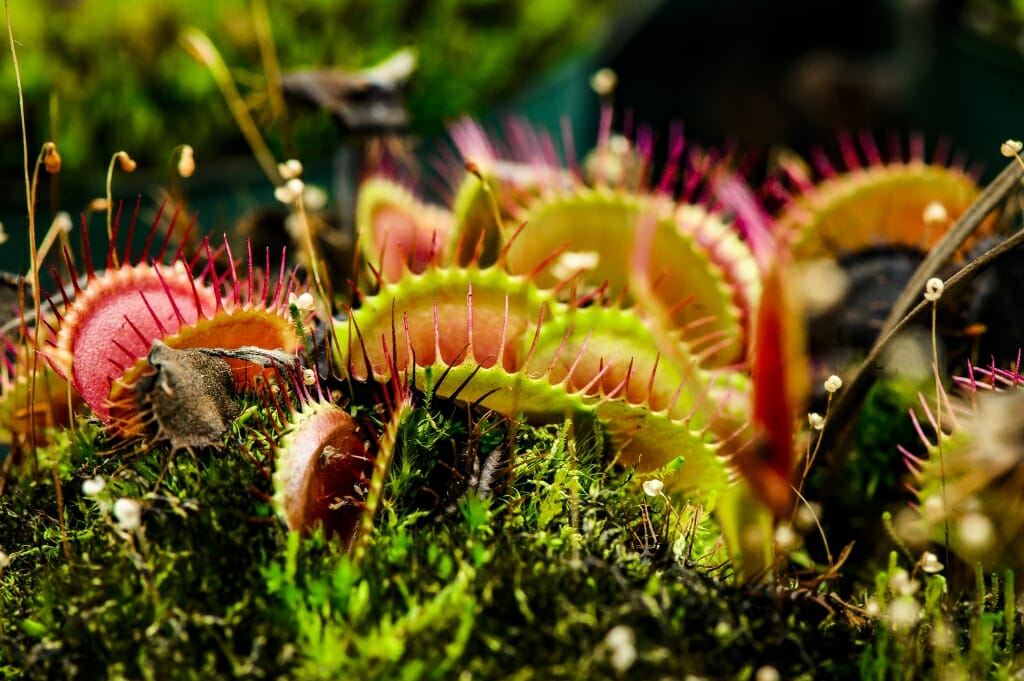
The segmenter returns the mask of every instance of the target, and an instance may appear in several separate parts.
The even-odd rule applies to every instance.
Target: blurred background
[[[135,174],[116,173],[113,196],[132,200],[140,194],[150,215],[165,195],[182,197],[207,231],[231,231],[240,220],[252,231],[275,206],[272,184],[258,165],[209,68],[185,47],[182,35],[196,28],[216,47],[272,154],[279,160],[296,156],[307,165],[306,182],[326,189],[326,211],[344,223],[365,144],[382,130],[399,133],[412,158],[428,159],[443,144],[445,126],[468,114],[496,127],[507,115],[521,116],[560,135],[563,120],[570,121],[578,154],[593,145],[600,100],[588,84],[593,71],[608,66],[618,74],[615,108],[667,134],[670,123],[683,122],[688,138],[706,146],[733,144],[763,160],[782,147],[804,153],[814,144],[830,148],[840,130],[923,134],[930,148],[944,136],[990,177],[1004,164],[997,149],[1003,138],[1024,136],[1019,120],[1024,107],[1024,0],[864,0],[857,2],[771,0],[357,0],[11,0],[11,13],[24,89],[31,161],[45,140],[56,140],[64,164],[60,174],[41,181],[38,200],[39,224],[48,225],[59,209],[79,216],[93,198],[102,196],[111,155],[124,148],[139,164]],[[8,49],[0,70],[0,161],[5,181],[0,187],[0,218],[11,238],[0,250],[0,268],[24,271],[27,266],[25,192],[17,91]],[[196,170],[188,180],[176,176],[177,153],[185,142],[195,149]],[[414,70],[405,62],[413,47]]]

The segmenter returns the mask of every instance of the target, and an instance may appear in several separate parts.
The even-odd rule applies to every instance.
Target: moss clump
[[[854,678],[868,669],[878,678],[897,678],[919,660],[891,653],[926,635],[923,627],[910,634],[850,625],[853,611],[825,591],[732,585],[723,579],[714,526],[699,510],[661,497],[647,497],[626,472],[608,468],[605,437],[598,424],[581,419],[547,427],[528,427],[421,395],[399,432],[399,445],[377,517],[359,563],[319,534],[306,538],[285,532],[270,506],[268,415],[255,404],[244,410],[223,452],[177,453],[133,445],[111,455],[98,427],[84,421],[39,453],[39,473],[9,483],[0,499],[0,546],[11,558],[2,575],[2,670],[8,678],[457,678],[652,678],[690,673],[712,677],[751,678],[757,668],[770,663],[786,678]],[[1006,669],[1019,637],[992,634],[986,669]],[[116,498],[140,499],[144,509],[140,528],[123,527],[111,509]],[[1004,610],[999,599],[980,603],[962,630],[968,634]],[[85,495],[82,482],[103,478],[104,490]],[[64,505],[59,509],[52,470],[59,481]],[[1005,631],[1005,624],[978,631]]]

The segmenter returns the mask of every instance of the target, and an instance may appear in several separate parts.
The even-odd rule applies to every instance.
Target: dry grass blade
[[[931,304],[922,298],[926,283],[960,246],[1019,183],[1024,173],[1024,169],[1015,161],[1010,163],[984,191],[922,262],[901,293],[881,330],[878,338],[863,362],[838,395],[821,437],[819,448],[828,454],[830,483],[827,488],[832,490],[845,464],[848,453],[848,441],[853,432],[854,418],[864,398],[878,375],[879,359],[889,344],[905,326],[927,311]],[[947,297],[967,284],[1003,254],[1024,243],[1024,231],[1019,231],[963,267],[944,284]]]

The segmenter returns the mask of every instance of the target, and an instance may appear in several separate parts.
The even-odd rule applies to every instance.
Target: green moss
[[[286,533],[269,506],[268,447],[262,434],[273,428],[262,409],[249,409],[223,451],[176,455],[138,445],[104,456],[110,446],[96,426],[85,422],[40,453],[40,475],[11,482],[0,499],[0,544],[12,561],[2,572],[2,669],[9,678],[459,678],[653,678],[689,674],[750,679],[758,667],[771,663],[786,678],[901,678],[942,661],[926,643],[937,616],[949,620],[964,643],[981,643],[985,651],[950,659],[970,670],[1008,671],[1021,642],[1014,612],[990,581],[972,607],[962,608],[929,577],[921,603],[927,616],[909,632],[849,625],[839,601],[822,591],[735,585],[721,579],[712,522],[679,500],[647,497],[626,472],[607,467],[606,438],[594,422],[529,427],[421,395],[399,432],[399,446],[363,559],[359,564],[320,534],[305,538]],[[142,529],[121,531],[109,508],[119,495],[143,501]],[[81,482],[100,475],[107,483],[101,495],[85,497]],[[893,596],[886,590],[895,561],[878,579],[883,609]],[[51,474],[55,464],[63,495],[63,532]]]

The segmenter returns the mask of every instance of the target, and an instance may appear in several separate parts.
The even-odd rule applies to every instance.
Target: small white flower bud
[[[304,313],[308,313],[314,310],[315,304],[315,300],[312,294],[308,291],[303,293],[296,298],[295,303],[299,310]]]
[[[949,216],[945,205],[939,201],[931,201],[925,208],[923,212],[923,220],[926,226],[938,226],[948,223]]]
[[[1011,158],[1020,153],[1024,148],[1024,144],[1019,140],[1011,139],[1007,139],[1000,145],[1000,152],[1004,157]]]
[[[0,570],[9,566],[10,562],[9,556],[5,551],[0,551]]]
[[[188,178],[192,176],[196,167],[193,147],[189,145],[184,145],[181,150],[177,167],[178,174],[183,178]]]
[[[934,574],[943,570],[944,566],[935,554],[929,551],[925,551],[922,555],[920,562],[921,567],[923,571],[929,574]]]
[[[842,381],[840,377],[836,375],[830,375],[824,382],[824,388],[829,394],[837,392],[842,386]]]
[[[780,523],[776,529],[774,535],[775,543],[778,549],[783,552],[787,552],[793,549],[798,545],[799,537],[792,527],[789,523]]]
[[[293,200],[302,197],[305,190],[305,184],[300,178],[292,178],[287,181],[285,185],[293,197]]]
[[[297,178],[301,176],[304,170],[301,162],[296,159],[290,159],[286,161],[278,164],[278,172],[284,180],[289,180]]]
[[[917,620],[920,614],[921,608],[919,604],[912,598],[899,598],[890,604],[887,614],[889,623],[893,629],[899,630],[911,627]]]
[[[97,476],[97,477],[84,480],[82,484],[82,491],[85,496],[90,497],[95,497],[104,491],[105,487],[105,480],[101,477]]]
[[[313,185],[306,185],[303,197],[304,202],[308,210],[314,211],[318,211],[322,209],[327,205],[329,198],[328,193],[321,187]]]
[[[755,681],[780,681],[781,677],[779,671],[774,666],[766,665],[758,669],[755,675]]]
[[[607,632],[604,641],[611,653],[611,665],[621,674],[625,672],[635,663],[637,657],[636,643],[634,631],[630,627],[623,625],[617,625]]]
[[[930,523],[935,523],[941,521],[945,516],[945,508],[943,500],[940,496],[933,495],[928,497],[922,505],[924,518]]]
[[[313,369],[307,368],[303,368],[303,381],[305,385],[310,386],[314,385],[316,381],[316,375]]]
[[[615,71],[610,68],[601,68],[593,74],[590,80],[591,88],[600,96],[604,97],[613,93],[617,84],[617,75]]]
[[[824,417],[820,414],[815,412],[808,413],[808,419],[810,427],[815,431],[819,431],[823,430],[825,423]]]
[[[137,529],[141,524],[141,514],[142,510],[141,505],[137,500],[125,497],[121,497],[114,503],[113,512],[119,528],[126,531],[131,531]]]
[[[995,532],[991,520],[981,512],[969,512],[961,517],[957,527],[961,545],[968,554],[982,553],[990,548],[995,540]]]
[[[644,482],[642,486],[645,493],[651,497],[656,497],[662,495],[664,484],[661,480],[655,479],[651,479]]]
[[[931,277],[926,283],[924,298],[928,301],[934,303],[940,299],[944,290],[944,283],[939,277]]]
[[[73,230],[74,224],[72,219],[69,213],[65,211],[60,211],[55,216],[52,224],[56,228],[67,234]]]
[[[274,193],[275,199],[282,203],[287,204],[293,203],[296,197],[286,185],[282,185],[275,188]]]

